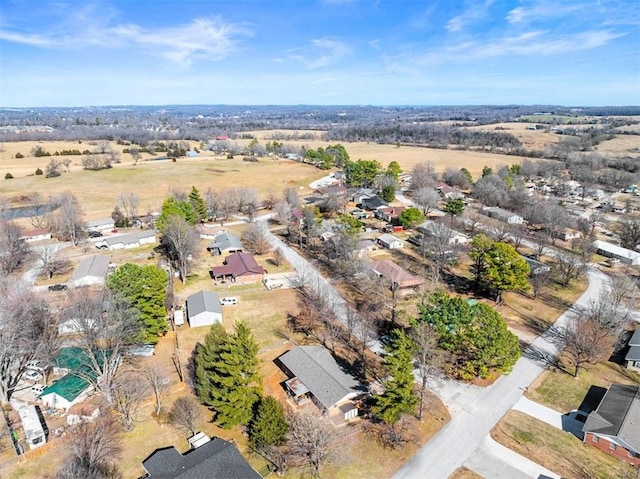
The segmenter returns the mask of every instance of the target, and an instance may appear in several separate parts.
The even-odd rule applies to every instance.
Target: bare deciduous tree
[[[433,166],[430,162],[423,162],[415,165],[411,172],[411,188],[413,191],[417,191],[422,188],[431,188],[434,186],[437,179],[437,175]]]
[[[133,424],[136,419],[142,404],[148,394],[149,390],[147,382],[141,381],[137,371],[127,371],[117,376],[114,381],[112,386],[113,394],[112,392],[113,408],[120,418],[122,424],[125,431],[129,431],[133,429]]]
[[[640,215],[636,214],[627,214],[617,222],[617,232],[620,237],[621,245],[626,248],[631,249],[635,249],[640,243]]]
[[[284,199],[288,205],[292,208],[300,208],[300,199],[298,195],[298,191],[293,187],[289,187],[283,190],[283,195]]]
[[[609,330],[605,328],[594,318],[586,316],[581,316],[571,319],[566,327],[558,334],[558,339],[565,358],[573,368],[573,374],[576,378],[581,369],[590,364],[594,364],[603,359],[610,350],[613,340]]]
[[[576,278],[584,271],[584,263],[576,256],[566,253],[556,255],[555,269],[559,275],[562,286],[567,287],[572,279]]]
[[[60,479],[118,479],[122,477],[115,463],[120,455],[121,449],[118,439],[118,432],[117,420],[106,411],[102,410],[100,416],[93,422],[83,421],[70,428],[69,448],[70,454],[56,477]]]
[[[5,404],[10,400],[16,386],[26,368],[26,364],[35,358],[42,351],[45,338],[52,324],[51,317],[47,303],[32,292],[29,286],[20,282],[9,281],[5,279],[0,285],[0,403]]]
[[[191,435],[195,434],[195,428],[202,417],[202,413],[199,402],[193,396],[185,396],[177,399],[174,402],[169,413],[169,420],[173,425],[181,428]]]
[[[414,354],[415,364],[420,376],[419,387],[419,421],[423,419],[425,396],[430,383],[441,374],[442,368],[444,361],[443,351],[438,348],[438,337],[436,332],[428,323],[420,322],[413,325],[410,332],[410,336],[415,345]]]
[[[314,475],[318,475],[321,469],[329,460],[333,445],[337,436],[335,429],[332,424],[324,419],[304,412],[288,415],[289,430],[287,448],[288,456],[292,464],[310,467]]]
[[[279,223],[287,225],[290,224],[293,219],[293,215],[291,206],[285,201],[280,201],[275,204],[274,209],[275,209],[276,217]]]
[[[532,288],[533,297],[535,300],[550,283],[551,279],[549,272],[545,271],[540,271],[536,273],[531,275],[530,274],[529,282]]]
[[[146,367],[145,372],[146,378],[153,393],[155,401],[156,409],[155,413],[157,417],[160,415],[164,396],[168,388],[168,379],[164,371],[158,362],[156,361],[151,363]]]
[[[139,205],[139,198],[137,194],[133,192],[124,192],[120,194],[118,201],[118,205],[123,213],[124,214],[126,226],[133,226],[133,221],[136,216]]]
[[[204,198],[205,203],[207,212],[207,216],[210,221],[215,218],[217,211],[217,196],[216,192],[212,189],[208,188],[205,193]]]
[[[187,221],[183,217],[176,215],[171,215],[164,223],[161,230],[162,234],[161,244],[168,259],[172,262],[179,273],[182,284],[186,283],[189,259],[196,255],[199,238],[195,228]]]
[[[29,216],[29,219],[33,227],[39,229],[45,228],[46,224],[47,203],[43,195],[36,191],[31,194],[28,201],[27,208]]]
[[[266,235],[266,226],[264,222],[258,222],[254,223],[251,223],[243,232],[241,236],[241,240],[244,246],[252,253],[257,255],[261,255],[270,251],[271,247]]]
[[[284,259],[283,251],[279,248],[277,248],[273,251],[272,260],[275,266],[279,266],[283,263]]]
[[[10,274],[17,270],[26,260],[29,255],[30,250],[26,242],[21,239],[22,235],[22,230],[16,223],[12,221],[0,223],[0,271],[4,274]]]
[[[71,241],[75,247],[79,242],[81,233],[84,226],[83,213],[76,197],[71,192],[66,192],[52,199],[53,203],[59,207],[55,210],[47,215],[47,224],[52,230],[52,231],[59,239]]]
[[[88,368],[84,371],[80,369],[74,373],[93,384],[96,388],[103,392],[108,403],[113,405],[113,389],[122,354],[126,347],[137,342],[140,336],[139,310],[132,309],[121,299],[112,297],[106,287],[99,295],[92,295],[87,291],[80,291],[70,297],[69,305],[64,311],[65,319],[73,322],[78,332],[77,344],[83,351],[82,365]]]
[[[434,188],[425,186],[420,188],[415,191],[413,198],[416,205],[420,208],[422,212],[426,217],[431,210],[437,207],[440,201],[440,195]]]

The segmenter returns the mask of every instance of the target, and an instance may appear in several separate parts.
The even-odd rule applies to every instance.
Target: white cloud
[[[551,2],[542,0],[530,4],[530,6],[519,6],[509,11],[506,17],[507,22],[514,24],[517,23],[530,23],[539,20],[554,19],[577,12],[594,9],[594,5],[586,5],[584,1],[574,5],[555,1]]]
[[[299,61],[305,64],[308,68],[313,69],[321,68],[337,62],[351,53],[351,49],[347,45],[340,41],[328,38],[311,39],[311,46],[306,48],[298,48],[290,51],[292,59]]]
[[[155,56],[160,56],[170,61],[187,67],[196,59],[219,61],[230,55],[238,46],[240,39],[252,36],[251,32],[243,26],[224,22],[219,18],[198,18],[187,24],[173,27],[159,28],[147,28],[132,24],[125,24],[100,29],[92,28],[79,29],[72,35],[53,32],[38,34],[17,33],[0,29],[0,40],[37,47],[54,49],[59,48],[80,48],[90,45],[114,48],[126,48],[137,47]]]
[[[494,0],[485,0],[483,3],[473,2],[469,4],[464,12],[450,19],[447,23],[446,28],[449,33],[455,33],[461,31],[462,29],[470,24],[480,21],[486,18],[489,8],[494,2]]]

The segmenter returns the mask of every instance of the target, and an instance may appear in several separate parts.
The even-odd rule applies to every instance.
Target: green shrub
[[[5,174],[5,179],[12,179],[14,178],[12,174],[8,172],[8,173]]]

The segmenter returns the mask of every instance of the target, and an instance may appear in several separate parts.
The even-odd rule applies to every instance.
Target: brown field
[[[469,130],[476,130],[492,131],[512,134],[522,142],[525,148],[532,149],[541,150],[552,144],[559,142],[562,137],[556,134],[540,130],[528,130],[527,128],[532,126],[532,123],[512,122],[475,126],[470,126]]]
[[[121,154],[122,163],[114,165],[112,169],[100,171],[84,171],[81,166],[81,156],[70,156],[72,163],[69,171],[56,178],[46,178],[34,174],[37,167],[43,169],[52,157],[36,157],[14,158],[17,151],[27,156],[35,145],[40,145],[51,153],[65,149],[93,149],[91,145],[72,142],[15,142],[3,144],[0,153],[0,195],[18,205],[24,196],[34,191],[47,195],[68,191],[72,191],[83,205],[87,219],[96,219],[110,215],[120,193],[134,191],[140,198],[140,213],[159,210],[162,202],[172,190],[189,190],[193,184],[203,193],[209,187],[216,189],[237,186],[255,187],[262,196],[270,192],[279,192],[289,186],[300,187],[302,194],[310,182],[329,173],[310,166],[291,161],[263,158],[258,162],[244,162],[239,156],[231,160],[205,152],[198,158],[181,158],[176,161],[140,161],[136,166],[128,154]],[[391,161],[398,161],[404,171],[409,171],[418,163],[431,162],[437,171],[443,171],[448,166],[465,167],[477,178],[486,164],[493,167],[518,162],[519,157],[478,152],[431,149],[426,148],[371,144],[362,142],[345,144],[352,159],[376,159],[385,167]],[[328,146],[327,142],[297,140],[286,144],[311,147]],[[15,177],[5,181],[4,175],[9,172]],[[112,143],[119,152],[124,147]],[[149,160],[149,155],[143,155],[141,160]]]
[[[596,146],[596,151],[608,156],[622,157],[629,156],[637,159],[640,158],[640,135],[619,135],[614,138],[603,142]],[[640,125],[636,125],[640,130]]]
[[[482,476],[465,467],[459,468],[450,475],[448,479],[482,479]]]

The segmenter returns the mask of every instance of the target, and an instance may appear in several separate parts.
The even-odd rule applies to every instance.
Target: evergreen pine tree
[[[255,415],[251,421],[249,429],[249,435],[251,443],[255,448],[259,449],[266,446],[279,446],[285,443],[288,430],[288,425],[285,419],[283,408],[277,400],[269,395],[260,399]]]
[[[220,386],[212,381],[212,373],[214,370],[214,364],[219,361],[223,346],[228,341],[228,336],[222,324],[214,324],[205,337],[204,342],[197,345],[194,359],[195,371],[195,384],[196,394],[204,404],[212,406],[212,390]]]
[[[374,396],[375,405],[372,412],[387,425],[392,426],[400,420],[404,414],[414,412],[418,399],[414,391],[413,360],[413,349],[414,345],[410,338],[402,331],[396,329],[393,334],[393,338],[389,346],[385,347],[384,365],[387,373],[387,379],[383,382],[384,392]]]
[[[250,329],[244,323],[240,322],[235,325],[233,335],[227,335],[221,325],[214,325],[205,339],[205,343],[196,351],[196,391],[199,397],[215,411],[215,420],[221,427],[230,428],[239,425],[247,425],[251,420],[254,406],[261,396],[260,379],[258,372],[258,346]]]
[[[196,222],[199,222],[207,217],[207,210],[205,202],[198,190],[195,186],[192,186],[192,189],[189,195],[189,201],[191,204],[196,215]]]

